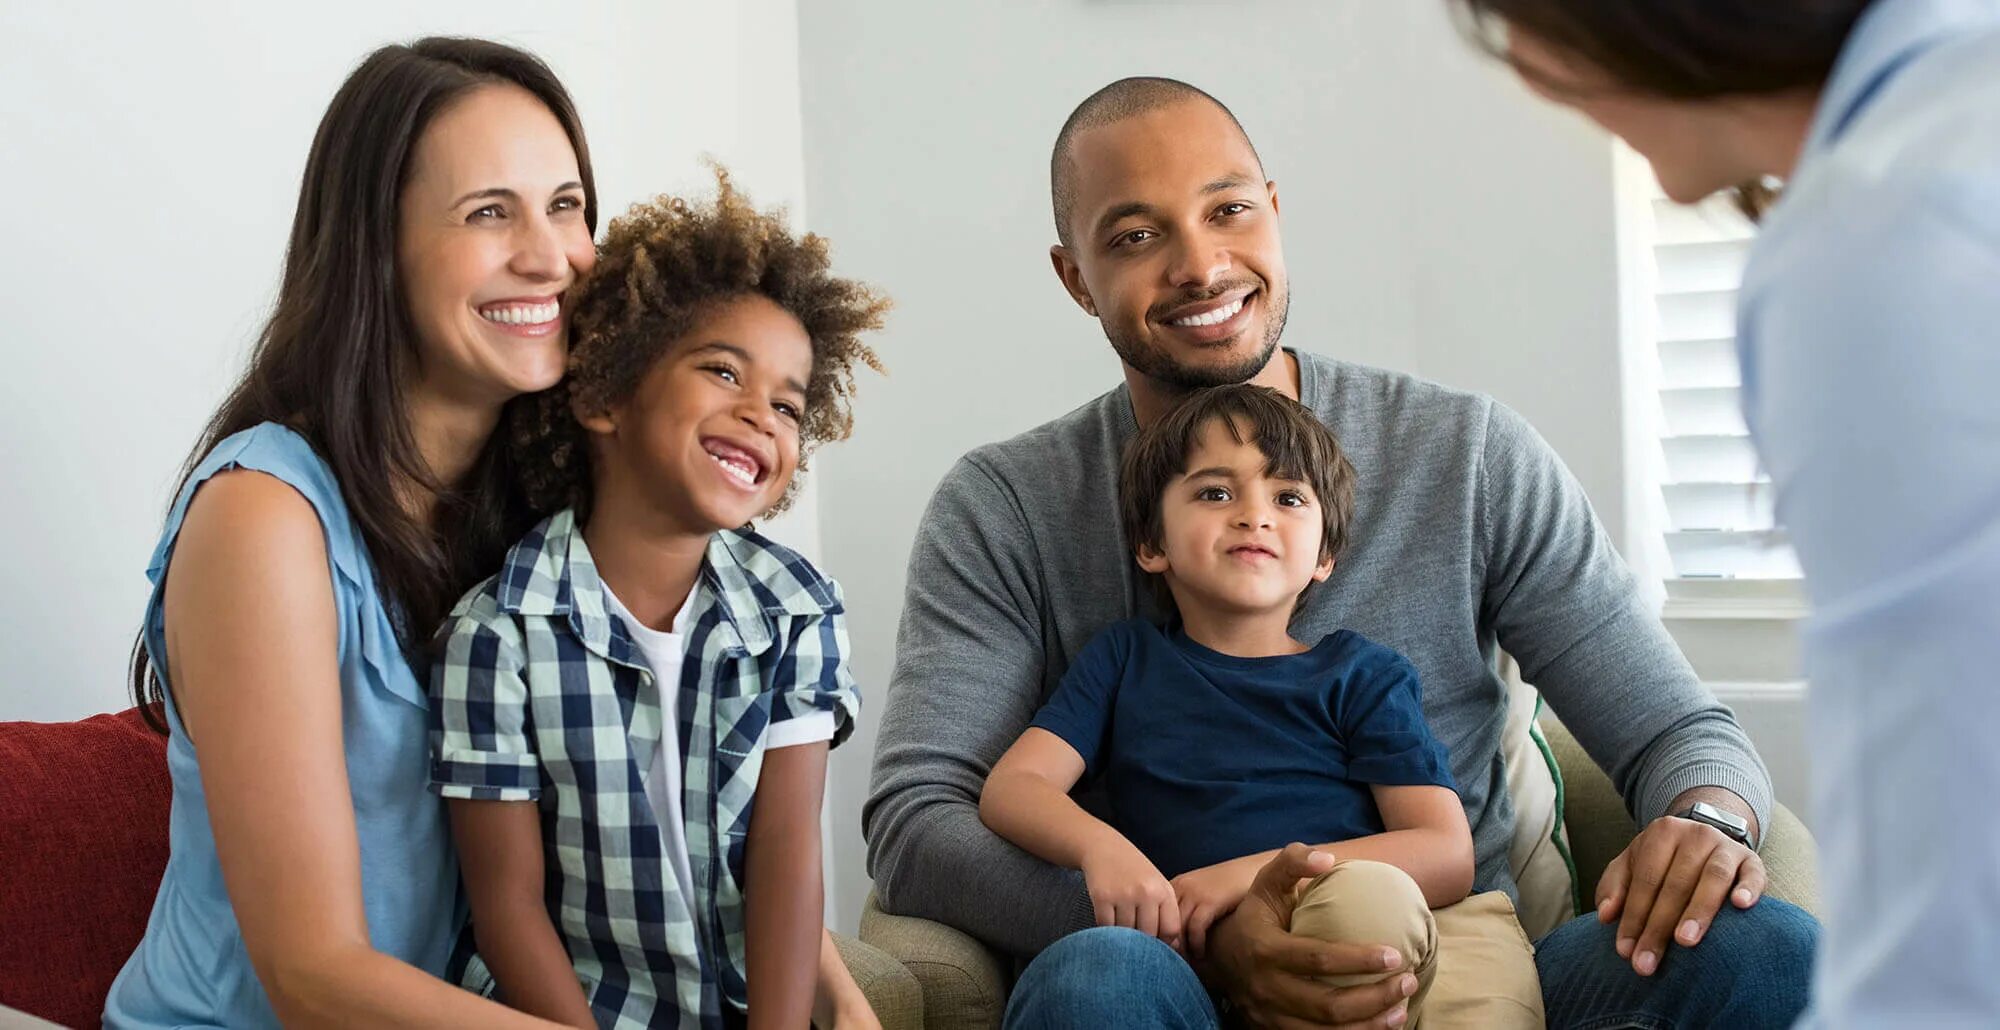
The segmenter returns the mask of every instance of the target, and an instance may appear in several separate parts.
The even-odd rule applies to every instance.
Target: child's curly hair
[[[734,186],[726,169],[711,162],[718,188],[712,201],[697,204],[665,194],[612,220],[592,274],[571,290],[569,374],[553,389],[523,400],[513,414],[513,436],[526,500],[537,513],[587,505],[590,493],[589,450],[573,411],[601,411],[630,397],[670,343],[686,335],[711,304],[746,295],[764,296],[799,320],[812,343],[812,366],[800,427],[800,475],[816,445],[849,437],[855,364],[883,372],[881,363],[859,334],[880,328],[891,302],[861,282],[831,275],[827,240],[816,234],[794,235],[785,224],[782,210],[760,211]],[[796,493],[798,474],[771,513],[785,510]]]

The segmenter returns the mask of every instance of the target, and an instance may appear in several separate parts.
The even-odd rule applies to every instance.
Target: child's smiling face
[[[739,527],[766,513],[783,497],[798,466],[801,422],[813,361],[812,342],[798,318],[762,295],[747,295],[715,302],[684,337],[671,342],[629,397],[600,415],[583,416],[582,425],[599,438],[597,474],[624,477],[680,530],[698,534]]]
[[[1205,424],[1188,456],[1186,472],[1168,486],[1161,500],[1162,536],[1160,548],[1138,547],[1138,562],[1143,569],[1166,577],[1184,614],[1191,601],[1214,613],[1246,614],[1290,610],[1303,588],[1330,575],[1335,561],[1323,552],[1323,517],[1312,487],[1306,482],[1272,477],[1267,470],[1270,461],[1254,441],[1239,442],[1219,420]]]

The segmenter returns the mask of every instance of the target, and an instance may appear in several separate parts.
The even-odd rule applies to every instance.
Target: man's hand
[[[1179,948],[1182,933],[1181,918],[1173,887],[1149,860],[1130,842],[1114,834],[1084,854],[1081,865],[1098,925],[1135,928]]]
[[[1208,929],[1218,920],[1233,912],[1248,892],[1258,872],[1269,863],[1263,855],[1251,855],[1188,872],[1176,877],[1171,883],[1177,901],[1188,954],[1196,959],[1205,957]]]
[[[1350,988],[1334,988],[1316,980],[1320,976],[1391,972],[1403,963],[1399,951],[1385,945],[1339,944],[1292,936],[1288,930],[1298,882],[1325,872],[1335,864],[1332,856],[1294,843],[1260,870],[1235,911],[1215,924],[1209,936],[1210,960],[1197,967],[1204,977],[1224,991],[1246,1024],[1258,1028],[1299,1028],[1333,1026],[1338,1030],[1399,1027],[1407,1021],[1406,1001],[1417,989],[1416,977],[1408,974],[1386,976],[1381,982]]]
[[[1687,948],[1699,944],[1726,897],[1740,910],[1755,905],[1768,881],[1759,855],[1710,825],[1670,816],[1654,820],[1608,865],[1596,891],[1598,917],[1602,923],[1619,922],[1615,949],[1643,977],[1657,970],[1670,938]]]

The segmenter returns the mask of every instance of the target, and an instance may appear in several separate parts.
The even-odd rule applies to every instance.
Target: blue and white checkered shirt
[[[663,732],[659,686],[623,623],[607,611],[605,589],[571,511],[545,520],[511,550],[500,573],[463,597],[446,624],[431,684],[431,788],[446,798],[540,802],[544,829],[551,915],[601,1027],[723,1027],[725,1009],[746,1010],[742,874],[753,798],[771,724],[821,711],[834,715],[836,745],[848,735],[858,710],[839,589],[799,555],[752,532],[715,533],[698,577],[679,685],[677,731],[684,763],[682,806],[695,896],[687,899],[678,888],[644,782]],[[463,983],[482,990],[491,982],[477,959],[467,962]]]

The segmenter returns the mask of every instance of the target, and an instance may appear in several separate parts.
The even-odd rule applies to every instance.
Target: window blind
[[[1664,454],[1662,490],[1667,516],[1666,543],[1672,566],[1668,596],[1726,597],[1734,593],[1766,595],[1785,592],[1801,574],[1783,529],[1775,524],[1771,486],[1758,461],[1741,414],[1740,379],[1735,349],[1735,308],[1755,227],[1721,197],[1691,208],[1676,204],[1654,189],[1651,200],[1660,414],[1660,444]]]

